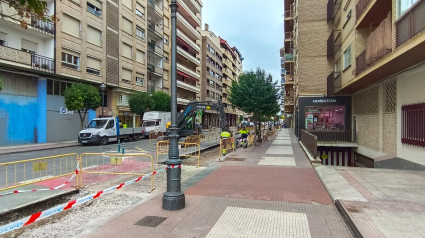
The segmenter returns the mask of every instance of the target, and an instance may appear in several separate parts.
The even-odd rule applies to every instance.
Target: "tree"
[[[279,90],[277,87],[277,82],[273,83],[271,74],[266,75],[265,71],[259,68],[255,71],[251,70],[240,75],[238,81],[233,81],[230,91],[228,99],[232,104],[245,112],[254,114],[254,123],[257,127],[257,121],[264,117],[269,117],[269,118],[279,112],[280,108],[278,101],[280,99]],[[255,133],[257,134],[257,129]]]
[[[153,92],[151,97],[154,103],[154,105],[151,110],[152,111],[163,111],[167,112],[171,111],[171,96],[166,93],[162,92]]]
[[[148,93],[144,92],[134,92],[134,93],[130,95],[129,100],[130,111],[142,117],[143,115],[146,111],[150,111],[155,105],[155,103],[152,99],[152,98]]]
[[[65,101],[65,105],[68,110],[76,111],[79,113],[81,125],[81,130],[83,129],[83,125],[86,115],[89,110],[95,110],[101,106],[101,97],[99,94],[99,90],[94,86],[82,83],[75,83],[65,90],[64,95]]]
[[[58,20],[55,15],[49,16],[49,12],[48,7],[46,1],[36,0],[2,0],[1,2],[6,4],[4,5],[0,5],[0,17],[5,18],[9,18],[14,20],[19,21],[21,26],[26,29],[28,28],[28,19],[34,16],[45,22],[48,21],[53,22]],[[9,8],[15,9],[16,13],[10,14]]]

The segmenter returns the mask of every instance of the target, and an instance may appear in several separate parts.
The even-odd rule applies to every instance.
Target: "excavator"
[[[195,119],[197,111],[201,111],[210,110],[217,111],[218,115],[219,123],[219,128],[222,130],[228,126],[227,119],[225,113],[224,106],[220,99],[216,102],[208,101],[194,101],[189,103],[183,111],[178,117],[177,122],[177,126],[179,130],[178,133],[180,137],[186,137],[192,135],[197,135],[202,133],[202,128],[201,128],[195,124]],[[166,136],[162,136],[157,140],[167,140],[170,132],[167,127]]]

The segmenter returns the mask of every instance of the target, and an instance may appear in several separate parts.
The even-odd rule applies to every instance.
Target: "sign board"
[[[306,116],[308,117],[307,118],[311,119],[311,118],[315,117],[311,114],[310,114]]]
[[[73,111],[69,111],[68,109],[64,107],[60,107],[60,114],[73,114]]]

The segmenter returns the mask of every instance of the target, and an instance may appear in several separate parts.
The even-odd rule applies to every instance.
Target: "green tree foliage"
[[[255,71],[247,71],[240,75],[238,81],[233,81],[228,99],[233,105],[248,113],[254,113],[254,119],[255,125],[260,125],[256,122],[262,118],[274,116],[280,109],[278,102],[280,98],[279,90],[277,86],[277,82],[273,83],[271,74],[266,75],[265,71],[259,68]]]
[[[1,2],[6,4],[4,5],[0,5],[0,17],[12,19],[16,21],[19,21],[21,26],[26,29],[28,28],[27,19],[32,17],[30,16],[35,16],[43,21],[48,21],[53,22],[59,20],[53,15],[49,15],[48,7],[46,1],[36,0],[2,0]],[[12,14],[7,8],[12,8],[16,10],[16,13]]]
[[[147,111],[151,111],[151,110],[155,105],[154,101],[153,101],[151,96],[148,93],[144,92],[134,92],[134,93],[130,95],[129,100],[130,111],[138,115],[143,116],[143,114]]]
[[[64,93],[65,105],[68,110],[78,111],[80,118],[81,125],[81,129],[83,129],[83,125],[86,115],[89,110],[95,110],[101,106],[101,97],[97,88],[91,85],[86,84],[82,83],[74,83],[70,87],[66,89]]]
[[[154,105],[151,110],[152,111],[163,111],[167,112],[171,111],[171,96],[166,93],[162,92],[153,92],[152,95],[152,99],[154,103]]]

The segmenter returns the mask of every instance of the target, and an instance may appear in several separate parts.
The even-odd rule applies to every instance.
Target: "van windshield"
[[[88,125],[87,128],[103,128],[107,122],[109,120],[95,120],[91,121]]]
[[[151,127],[156,125],[156,121],[144,121],[143,123],[143,127]]]

